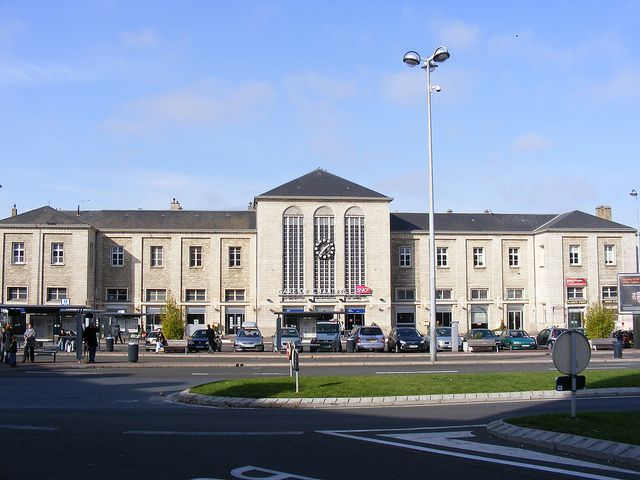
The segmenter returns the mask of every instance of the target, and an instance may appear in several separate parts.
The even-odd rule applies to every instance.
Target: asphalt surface
[[[530,479],[565,478],[639,478],[638,470],[533,447],[525,447],[488,435],[485,425],[505,417],[544,412],[569,412],[568,400],[520,401],[491,401],[474,404],[341,408],[320,410],[226,409],[182,405],[173,400],[174,394],[199,383],[233,376],[288,375],[285,358],[276,354],[218,354],[184,357],[157,354],[142,355],[137,363],[128,363],[121,352],[99,354],[97,364],[78,364],[71,358],[60,357],[55,365],[48,359],[11,369],[0,365],[0,438],[11,447],[10,459],[0,470],[0,478],[74,478],[117,479],[166,478],[279,478],[353,479],[426,477],[431,478],[521,478]],[[327,363],[322,366],[304,366],[306,374],[346,370],[361,374],[374,372],[380,365],[335,366],[349,358],[332,355],[305,359],[309,363]],[[640,399],[636,397],[580,399],[577,411],[603,409],[640,410]],[[386,354],[378,357],[389,370],[434,368],[426,360]],[[453,354],[449,360],[481,371],[492,366],[474,355],[460,358]],[[609,361],[610,353],[601,357],[603,368],[633,368],[639,364],[628,354],[621,360]],[[495,357],[504,368],[517,358],[503,351]],[[549,357],[529,356],[530,362],[540,360],[539,369],[552,367]],[[368,362],[359,356],[353,362]]]

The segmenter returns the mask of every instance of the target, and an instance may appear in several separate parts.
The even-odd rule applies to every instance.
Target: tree
[[[184,324],[182,310],[178,305],[174,297],[170,295],[167,299],[165,306],[165,312],[161,316],[161,322],[163,334],[167,339],[183,339],[185,327]]]
[[[605,338],[609,337],[613,330],[615,325],[616,314],[615,310],[606,307],[601,303],[590,304],[586,311],[585,320],[585,328],[588,338]]]

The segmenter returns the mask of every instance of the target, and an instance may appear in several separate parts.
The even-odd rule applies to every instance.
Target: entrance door
[[[521,310],[509,310],[508,313],[508,326],[507,324],[508,329],[512,329],[519,330],[523,329],[522,312]]]
[[[452,320],[452,314],[450,306],[436,306],[436,326],[441,327],[450,327]]]
[[[487,307],[483,306],[471,306],[471,328],[488,328],[488,320]]]
[[[228,334],[236,334],[237,332],[242,326],[244,322],[244,317],[245,317],[244,313],[233,313],[227,312],[225,316],[225,332]]]
[[[582,328],[583,324],[583,309],[569,309],[568,314],[568,328],[572,329],[573,328]]]

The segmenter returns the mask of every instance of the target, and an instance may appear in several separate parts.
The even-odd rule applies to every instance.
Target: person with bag
[[[162,349],[164,352],[164,348],[167,344],[167,341],[162,332],[160,331],[158,334],[156,342],[156,348],[155,353],[157,353]]]
[[[12,337],[8,350],[7,354],[8,356],[8,362],[11,368],[12,367],[16,367],[17,343],[16,337]]]
[[[14,338],[13,332],[11,324],[7,323],[4,328],[2,336],[2,354],[3,352],[2,358],[3,362],[7,364],[9,363],[9,355],[8,355],[11,342]]]
[[[27,358],[29,358],[30,362],[34,363],[35,356],[36,336],[36,332],[31,322],[27,323],[27,328],[23,336],[25,341],[23,358],[22,363],[26,362]]]
[[[95,357],[98,344],[98,336],[99,330],[94,321],[91,321],[89,325],[85,329],[83,333],[83,339],[87,347],[89,354],[89,363],[95,363]]]

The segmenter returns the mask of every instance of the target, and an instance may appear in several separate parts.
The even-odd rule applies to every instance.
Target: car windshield
[[[490,330],[486,329],[481,329],[483,330],[475,330],[470,332],[470,338],[476,339],[491,338],[495,337],[495,335]]]
[[[283,328],[285,329],[281,329],[281,336],[284,337],[297,337],[299,336],[297,330],[294,328]]]
[[[193,333],[192,338],[206,338],[207,336],[206,330],[198,330]]]
[[[451,328],[444,327],[442,328],[437,328],[436,331],[436,336],[451,336]]]
[[[398,336],[401,337],[408,338],[421,337],[418,331],[414,328],[398,328],[397,331]]]
[[[508,332],[508,336],[512,337],[513,338],[523,338],[528,336],[523,331],[519,330],[512,330]]]
[[[360,331],[360,335],[366,335],[371,336],[382,335],[382,330],[378,327],[362,327]]]
[[[241,330],[237,333],[239,337],[258,337],[261,335],[260,334],[259,330]]]
[[[316,327],[316,332],[319,333],[339,333],[339,325],[336,323],[326,324],[322,324],[318,323]]]

